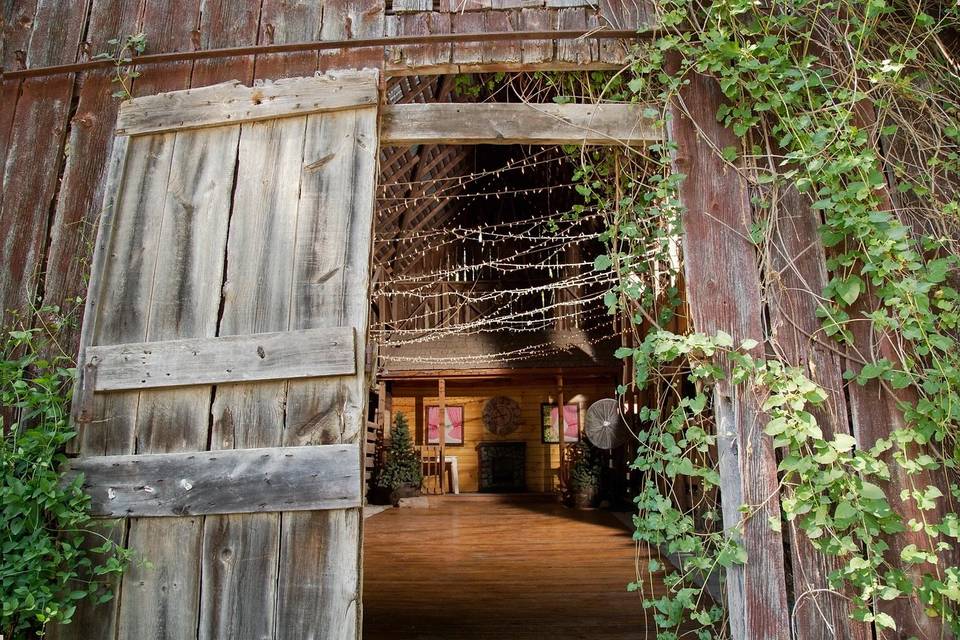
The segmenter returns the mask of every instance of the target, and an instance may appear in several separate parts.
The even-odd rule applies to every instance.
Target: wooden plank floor
[[[364,521],[364,574],[363,595],[365,640],[496,639],[500,640],[569,639],[611,640],[653,638],[653,622],[645,617],[638,594],[626,593],[626,585],[635,578],[635,566],[647,567],[648,554],[638,552],[626,528],[607,512],[569,510],[554,502],[479,496],[430,496],[430,509],[389,509]],[[654,583],[662,586],[659,575],[653,575]]]

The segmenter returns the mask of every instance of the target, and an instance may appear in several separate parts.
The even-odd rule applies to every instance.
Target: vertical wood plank
[[[304,117],[289,120],[250,124],[242,127],[236,176],[236,189],[227,249],[227,272],[222,293],[223,311],[217,335],[232,335],[289,328],[291,272],[305,125]],[[206,517],[203,531],[200,638],[212,640],[229,637],[274,638],[276,623],[276,584],[280,515],[272,513]],[[256,385],[229,385],[217,387],[212,408],[211,449],[244,448],[280,445],[287,384],[276,382]],[[305,0],[263,0],[260,11],[259,43],[277,43],[315,40],[320,36],[323,4]],[[268,79],[313,75],[317,67],[317,52],[255,56],[254,77]]]
[[[198,48],[202,50],[249,45],[253,45],[257,43],[260,14],[260,0],[241,2],[234,0],[203,0],[198,36]],[[195,62],[190,83],[191,88],[206,86],[235,79],[247,85],[251,84],[253,78],[254,56],[239,56],[201,60]]]
[[[687,110],[686,114],[675,101],[671,106],[670,136],[678,147],[673,160],[673,170],[686,175],[679,194],[685,209],[683,223],[684,233],[685,279],[694,330],[710,334],[724,330],[738,342],[748,338],[763,342],[760,278],[754,250],[748,239],[752,216],[747,186],[736,172],[717,157],[714,149],[737,144],[736,138],[715,121],[722,94],[713,80],[693,74],[681,95]],[[768,518],[780,516],[775,458],[771,440],[762,431],[764,420],[750,390],[723,383],[717,387],[715,408],[720,452],[720,468],[725,529],[732,532],[740,523],[740,514],[734,511],[743,503],[758,506],[753,516],[743,524],[742,541],[749,558],[746,565],[731,567],[727,572],[728,603],[732,636],[748,640],[790,637],[785,587],[786,581],[782,536],[769,527]]]
[[[312,0],[263,0],[261,11],[259,43],[264,44],[278,44],[290,42],[304,42],[318,40],[321,35],[323,3]],[[314,74],[318,65],[318,53],[314,51],[288,54],[269,54],[256,56],[255,77],[269,79],[310,76]]]
[[[227,270],[219,335],[235,335],[288,329],[291,302],[293,253],[296,235],[305,117],[242,125],[233,205],[226,256]],[[251,631],[251,637],[274,637],[276,568],[279,533],[279,514],[207,516],[204,529],[200,638],[235,637],[241,628]],[[210,449],[267,447],[280,445],[287,383],[281,382],[228,385],[216,387]],[[248,572],[261,577],[256,581],[234,582],[238,575]]]
[[[121,138],[114,142],[109,163],[99,233],[91,267],[91,284],[85,308],[85,317],[91,320],[95,318],[100,299],[99,295],[105,270],[104,265],[107,259],[119,196],[118,190],[125,173],[129,138]],[[84,637],[88,640],[112,640],[115,635],[121,577],[115,577],[108,582],[114,597],[108,602],[97,606],[87,600],[79,604],[75,613],[72,624],[67,626],[54,626],[50,631],[50,637],[55,640]],[[97,533],[107,536],[117,544],[125,544],[126,522],[121,520],[112,520],[103,522],[94,535],[88,535],[84,541],[88,548],[99,546],[101,542],[97,537]],[[68,445],[74,454],[85,444],[94,449],[106,450],[106,445],[101,437],[89,437],[93,434],[103,434],[94,427],[87,431],[87,425],[80,425],[79,435]],[[84,323],[81,344],[89,344],[94,328],[92,320]]]
[[[519,62],[521,58],[521,44],[517,41],[491,41],[482,43],[483,63],[508,63]],[[484,27],[485,32],[507,32],[516,31],[519,18],[519,11],[498,10],[485,12]]]
[[[417,35],[428,35],[430,31],[429,20],[429,14],[424,12],[400,14],[397,18],[399,31],[398,35],[410,36]],[[400,45],[395,48],[400,54],[402,65],[408,67],[429,65],[431,61],[433,46],[428,44],[417,44],[413,45]]]
[[[109,344],[141,340],[146,335],[149,295],[160,242],[160,225],[175,136],[169,135],[115,141],[109,169],[102,221],[99,230],[80,344]],[[78,437],[80,455],[128,454],[133,452],[138,398],[138,392],[123,392],[96,398],[93,422],[82,425]],[[57,630],[57,637],[116,639],[123,582],[130,577],[127,573],[114,588],[114,597],[109,603],[95,608],[85,605],[78,610],[79,617],[75,623]],[[112,538],[121,543],[127,542],[127,522],[115,520]]]
[[[339,40],[382,37],[384,32],[384,23],[385,3],[379,0],[327,0],[323,5],[323,20],[320,36],[321,40]],[[361,49],[329,51],[319,52],[319,67],[321,71],[340,69],[382,68],[384,61],[384,52],[382,47],[370,47]]]
[[[78,77],[77,109],[71,121],[65,165],[51,228],[44,286],[44,303],[68,309],[76,305],[75,300],[86,295],[86,281],[91,267],[89,260],[102,210],[105,180],[114,139],[113,128],[120,100],[111,95],[116,89],[111,70],[99,69],[86,71]],[[91,8],[87,37],[82,47],[89,53],[110,50],[107,41],[120,34],[135,33],[137,26],[137,5],[123,0],[94,0]],[[70,353],[76,353],[78,336],[71,333],[64,336],[64,348]]]
[[[822,387],[828,395],[824,406],[812,411],[827,440],[840,433],[851,434],[843,385],[843,364],[837,352],[827,348],[816,313],[819,294],[827,284],[826,259],[818,233],[820,219],[810,207],[809,200],[795,190],[779,194],[771,223],[771,241],[767,247],[766,276],[772,347],[782,360],[792,366],[800,367],[808,377]],[[870,626],[850,619],[853,608],[849,598],[853,593],[838,593],[829,585],[828,576],[844,564],[841,560],[818,553],[805,535],[793,522],[790,529],[795,629],[799,640],[832,640],[839,637],[854,640],[867,640],[871,637]]]
[[[529,40],[522,43],[521,61],[526,64],[534,64],[552,61],[554,54],[554,40]],[[520,28],[524,31],[548,31],[553,28],[552,12],[544,8],[527,8],[520,11]]]
[[[197,26],[199,24],[201,0],[167,0],[163,2],[144,2],[140,31],[148,35],[148,50],[156,52],[169,52],[188,51],[196,48]],[[193,61],[178,61],[146,66],[141,71],[141,75],[134,80],[132,94],[136,97],[189,88],[193,65]]]
[[[27,0],[22,2],[4,3],[2,19],[2,39],[0,39],[0,61],[5,69],[19,69],[25,67],[26,55],[37,7],[37,0]],[[5,166],[7,151],[12,133],[12,125],[16,109],[21,81],[4,79],[0,83],[0,167]],[[2,204],[3,193],[0,189],[0,204]]]
[[[26,79],[19,86],[19,98],[14,98],[16,109],[7,133],[3,135],[5,152],[0,193],[0,227],[5,230],[0,246],[0,322],[4,321],[8,308],[25,312],[35,305],[41,276],[51,208],[56,198],[60,170],[64,161],[64,149],[74,85],[74,74],[60,74]],[[31,21],[29,43],[24,42],[19,25],[27,26],[27,15],[31,2],[24,5],[24,14],[10,15],[20,21],[10,27],[15,40],[11,44],[25,46],[25,63],[30,67],[75,62],[90,0],[65,3],[57,0],[40,0]],[[11,118],[11,112],[5,108],[0,117]]]
[[[484,14],[479,12],[460,12],[451,14],[451,29],[453,33],[473,33],[482,32],[484,28]],[[475,43],[463,42],[452,48],[452,62],[456,64],[480,64],[483,60],[483,54],[481,43]]]
[[[358,338],[356,345],[357,374],[337,379],[289,382],[284,444],[354,443],[363,437],[367,391],[364,363],[369,307],[369,282],[378,145],[376,109],[362,109],[309,117],[297,241],[291,328],[331,325],[356,327]],[[283,513],[278,600],[278,638],[354,638],[358,633],[360,617],[360,556],[361,514],[359,508],[333,511]]]
[[[336,325],[356,327],[357,375],[342,378],[289,381],[283,445],[359,442],[364,432],[367,389],[364,364],[369,306],[369,286],[375,182],[378,152],[376,110],[371,108],[309,116],[295,256],[291,329]],[[353,638],[358,634],[360,613],[360,542],[362,516],[359,508],[333,511],[283,513],[277,605],[277,635],[284,638]]]
[[[872,448],[879,439],[889,438],[892,432],[909,427],[899,406],[903,404],[915,405],[919,398],[914,387],[894,391],[877,379],[871,379],[864,386],[851,381],[847,387],[853,430],[860,448]],[[861,320],[882,307],[869,283],[849,310],[850,317],[861,321],[848,324],[854,345],[847,347],[846,367],[856,376],[863,368],[862,362],[885,359],[894,364],[900,362],[900,349],[896,337],[875,329],[872,323]],[[950,506],[939,500],[931,510],[921,511],[912,499],[902,499],[901,492],[937,486],[946,497],[950,495],[950,480],[941,476],[935,478],[928,470],[909,475],[895,460],[891,449],[881,458],[889,467],[891,479],[883,488],[889,503],[905,522],[941,522]],[[911,596],[882,602],[877,606],[896,621],[898,628],[894,630],[874,628],[877,640],[897,640],[916,637],[922,639],[942,637],[944,633],[939,619],[926,615],[925,606],[917,596]],[[901,569],[914,584],[921,584],[924,572],[936,572],[936,567],[925,563],[909,564],[901,560],[901,551],[909,545],[938,555],[942,564],[946,558],[955,563],[956,550],[936,553],[936,541],[921,531],[916,532],[908,530],[885,538],[890,548],[884,556],[891,566]],[[877,116],[869,102],[858,105],[855,123],[866,130],[876,126]],[[895,205],[888,184],[880,193],[882,211],[893,211]],[[841,245],[835,251],[851,250]]]
[[[224,254],[239,126],[177,133],[159,228],[159,245],[149,297],[149,311],[146,336],[148,341],[215,336]],[[129,520],[130,542],[155,568],[133,566],[123,580],[120,614],[120,638],[169,637],[193,637],[196,633],[199,615],[200,568],[202,518],[136,518]],[[139,395],[136,426],[136,453],[155,453],[206,450],[211,386],[194,386],[185,388],[143,391]]]
[[[591,42],[581,39],[558,40],[556,44],[556,58],[558,62],[562,62],[578,64],[587,64],[591,59]],[[575,30],[587,28],[586,12],[582,7],[561,9],[557,10],[557,30]]]

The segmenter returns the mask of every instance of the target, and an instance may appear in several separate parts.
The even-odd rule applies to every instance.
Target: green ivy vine
[[[655,1],[661,33],[635,50],[629,68],[603,79],[603,98],[654,105],[648,114],[666,125],[666,105],[674,104],[693,72],[715,78],[726,100],[716,117],[740,138],[740,146],[715,150],[750,181],[755,217],[751,237],[762,257],[770,222],[778,215],[776,194],[790,188],[805,194],[822,217],[821,237],[831,278],[825,290],[808,293],[818,298],[823,340],[851,350],[865,347],[854,338],[856,323],[867,322],[885,349],[857,354],[864,365],[845,374],[854,385],[878,380],[886,393],[911,390],[897,396],[905,425],[874,443],[860,443],[845,434],[826,440],[812,412],[827,395],[799,369],[746,355],[756,344],[735,349],[730,336],[678,335],[662,328],[676,308],[675,295],[650,280],[651,264],[673,284],[679,265],[668,248],[676,245],[682,211],[676,192],[684,177],[671,170],[669,142],[651,147],[632,165],[624,151],[598,152],[581,167],[586,200],[610,212],[609,253],[595,266],[618,269],[620,284],[607,301],[649,331],[619,355],[635,361],[636,385],[642,388],[679,362],[688,362],[681,385],[671,373],[674,397],[643,410],[652,428],[642,436],[636,467],[649,473],[637,501],[636,539],[684,557],[681,570],[667,570],[668,595],[644,601],[654,611],[661,638],[669,640],[693,624],[702,638],[725,634],[722,604],[703,597],[703,583],[716,569],[751,560],[719,523],[715,428],[709,415],[710,389],[721,381],[754,390],[769,419],[765,429],[778,451],[782,520],[796,526],[818,551],[843,560],[829,580],[838,593],[853,594],[854,618],[893,630],[898,622],[882,610],[881,602],[912,595],[952,633],[960,633],[960,570],[948,560],[960,533],[953,500],[960,496],[957,483],[960,358],[957,353],[957,240],[960,182],[960,68],[951,52],[960,18],[957,6],[884,1],[789,0],[766,3],[738,0],[697,3]],[[898,497],[924,518],[905,521],[884,490],[896,465],[913,485]],[[678,477],[695,478],[705,498],[693,511],[678,507],[671,488]],[[907,545],[892,563],[886,537],[907,530],[925,535],[928,545]],[[922,479],[933,476],[949,478],[947,493]],[[727,372],[716,363],[720,351],[733,368]],[[742,505],[743,519],[751,518],[756,505]]]
[[[75,372],[71,358],[63,354],[57,343],[57,333],[70,321],[55,308],[45,308],[37,313],[39,327],[15,326],[7,329],[0,338],[0,508],[3,519],[0,541],[0,635],[13,640],[43,636],[48,625],[70,623],[79,605],[86,600],[101,603],[112,599],[112,583],[132,559],[130,553],[101,531],[90,518],[89,498],[82,489],[82,475],[68,479],[63,476],[64,448],[75,435],[69,423],[69,405]]]

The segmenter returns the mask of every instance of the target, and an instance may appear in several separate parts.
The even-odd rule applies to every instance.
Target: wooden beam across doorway
[[[382,106],[381,145],[396,146],[427,144],[556,144],[635,145],[662,140],[663,134],[650,118],[644,116],[645,105],[631,104],[557,104],[535,103],[418,103],[387,105]]]

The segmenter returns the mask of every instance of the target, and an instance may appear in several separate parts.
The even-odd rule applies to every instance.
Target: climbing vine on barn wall
[[[830,579],[833,589],[853,596],[855,618],[892,630],[898,623],[880,608],[880,602],[913,594],[954,633],[959,632],[960,569],[947,560],[960,534],[956,512],[957,420],[960,409],[960,358],[956,349],[958,295],[952,283],[956,281],[960,170],[960,67],[954,54],[960,15],[956,6],[934,8],[906,2],[795,0],[762,4],[744,0],[725,0],[700,5],[661,0],[655,3],[666,32],[635,51],[631,67],[609,84],[609,97],[662,105],[673,104],[691,72],[714,76],[728,102],[716,116],[740,138],[740,147],[715,150],[744,173],[751,185],[755,216],[751,237],[763,257],[768,226],[778,213],[776,193],[792,187],[807,195],[822,218],[821,238],[829,256],[830,283],[818,296],[824,339],[854,348],[852,323],[868,320],[877,334],[890,337],[886,353],[860,353],[865,362],[857,374],[846,373],[854,385],[880,379],[884,390],[913,389],[917,401],[899,403],[907,425],[868,447],[858,447],[850,435],[825,439],[811,412],[827,395],[800,370],[745,355],[754,345],[734,345],[729,336],[675,335],[650,322],[651,303],[636,285],[637,246],[647,252],[661,243],[658,235],[630,243],[630,219],[646,221],[666,213],[674,228],[680,215],[676,188],[683,178],[671,171],[668,147],[650,150],[656,169],[610,182],[589,179],[589,173],[610,172],[620,154],[606,158],[604,170],[585,163],[586,194],[620,214],[611,230],[611,266],[623,269],[615,304],[654,327],[637,347],[620,351],[637,362],[637,384],[643,385],[663,366],[685,356],[690,364],[688,392],[662,416],[655,405],[645,411],[655,424],[642,443],[636,466],[652,472],[638,500],[637,537],[692,559],[667,577],[672,593],[649,601],[664,638],[672,638],[684,619],[702,624],[704,633],[717,630],[724,612],[705,603],[700,587],[706,574],[733,563],[753,561],[719,527],[715,504],[692,513],[677,510],[668,490],[678,476],[698,477],[707,498],[717,490],[713,427],[704,416],[711,386],[730,375],[717,365],[718,352],[732,363],[732,382],[755,389],[770,419],[765,429],[779,449],[783,520],[794,523],[819,551],[843,560]],[[906,522],[883,490],[895,465],[912,482],[899,498],[926,517]],[[908,529],[925,535],[928,544],[904,547],[897,566],[887,561],[885,536]],[[946,493],[923,478],[949,477]],[[743,505],[742,518],[749,518],[756,505]],[[667,75],[668,58],[679,70]]]
[[[664,640],[677,637],[681,625],[698,627],[700,638],[726,635],[724,603],[706,598],[704,584],[728,566],[753,561],[721,522],[710,388],[723,381],[749,388],[769,418],[766,429],[778,451],[782,517],[767,524],[777,530],[786,522],[818,550],[840,561],[829,582],[836,595],[853,600],[853,618],[873,624],[882,634],[901,623],[883,611],[883,602],[905,597],[919,597],[927,614],[960,633],[960,569],[951,558],[960,536],[957,427],[960,416],[960,356],[957,348],[960,212],[960,8],[912,2],[796,0],[757,3],[750,0],[723,0],[707,3],[656,0],[661,33],[635,50],[628,68],[613,74],[555,74],[539,78],[567,100],[630,101],[653,105],[646,115],[666,124],[668,110],[693,72],[714,77],[727,101],[716,116],[739,137],[739,146],[715,150],[750,183],[754,215],[750,236],[760,262],[769,252],[768,233],[780,212],[778,194],[793,188],[806,195],[822,221],[821,236],[831,277],[825,290],[806,292],[816,300],[823,330],[815,339],[849,353],[860,366],[844,375],[853,384],[879,383],[883,393],[896,394],[905,424],[874,443],[858,443],[846,433],[826,438],[813,415],[828,395],[802,371],[782,363],[768,343],[766,360],[748,355],[757,344],[735,344],[729,335],[678,334],[667,330],[677,307],[682,176],[672,171],[669,141],[643,150],[571,149],[586,204],[607,212],[609,255],[597,258],[596,269],[616,269],[619,283],[606,302],[631,318],[637,339],[618,354],[634,361],[638,388],[659,379],[669,391],[641,411],[651,428],[642,434],[636,467],[648,473],[637,501],[636,538],[684,559],[682,571],[665,567],[669,594],[645,597]],[[680,508],[671,492],[683,478],[695,479],[702,491],[694,508]],[[916,533],[927,543],[906,545],[891,562],[887,536],[905,531]],[[881,350],[853,341],[856,322],[869,322]],[[906,477],[908,486],[891,506],[888,484],[892,473]],[[741,522],[752,517],[758,505],[742,505]],[[682,381],[677,381],[677,362],[687,362]],[[922,517],[904,519],[905,506]],[[640,581],[631,589],[648,591]]]

